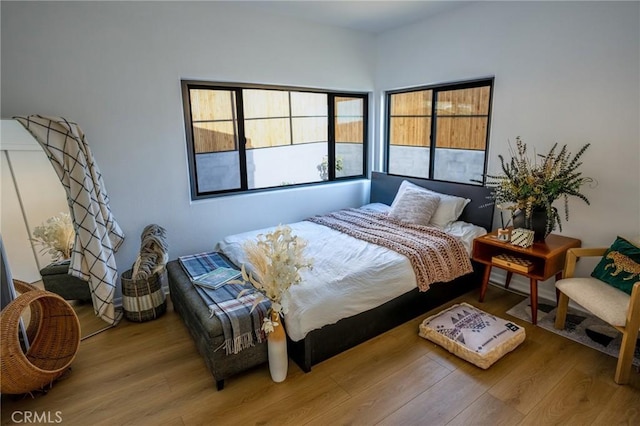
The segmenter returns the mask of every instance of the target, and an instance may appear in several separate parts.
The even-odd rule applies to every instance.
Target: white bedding
[[[415,276],[409,260],[404,256],[386,248],[365,242],[320,225],[305,221],[289,224],[294,234],[307,241],[306,255],[313,260],[314,269],[301,271],[302,282],[290,288],[291,297],[288,312],[285,317],[287,332],[292,340],[299,341],[309,332],[342,319],[376,307],[417,287]],[[247,263],[243,247],[244,241],[256,239],[257,235],[269,233],[274,228],[268,228],[226,237],[216,245],[216,250],[221,251],[238,266]],[[473,238],[487,233],[483,228],[463,222],[454,222],[443,230],[460,238],[469,254]],[[371,204],[363,207],[378,211],[386,211],[389,207],[383,204]]]

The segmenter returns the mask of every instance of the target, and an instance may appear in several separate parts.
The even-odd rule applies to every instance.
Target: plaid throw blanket
[[[215,290],[193,284],[195,288],[209,309],[211,316],[215,315],[221,322],[225,341],[223,347],[227,355],[236,354],[243,349],[254,346],[256,342],[260,343],[266,340],[266,336],[261,327],[270,305],[269,300],[265,298],[251,311],[253,305],[259,294],[252,286],[240,284],[226,284]],[[193,255],[179,257],[179,262],[187,274],[192,279],[220,267],[226,267],[237,268],[218,252],[206,252]],[[238,294],[247,288],[254,289],[238,298]]]
[[[385,247],[405,256],[410,260],[420,291],[427,291],[432,283],[439,282],[447,282],[466,274],[472,272],[472,265],[463,244],[456,238],[433,227],[410,224],[390,217],[385,213],[378,213],[357,209],[346,209],[334,213],[308,218],[309,221],[323,225],[364,241]]]

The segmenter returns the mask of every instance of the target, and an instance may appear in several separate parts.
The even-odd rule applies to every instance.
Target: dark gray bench
[[[199,351],[216,382],[217,389],[222,390],[224,386],[224,380],[233,375],[268,361],[267,343],[257,344],[253,347],[243,350],[237,354],[226,355],[222,345],[224,340],[221,322],[214,316],[210,318],[209,310],[193,286],[189,278],[177,260],[167,262],[167,267],[170,295],[174,309],[181,317],[194,340]]]

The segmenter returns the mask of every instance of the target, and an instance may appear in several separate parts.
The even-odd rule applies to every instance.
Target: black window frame
[[[448,182],[450,181],[435,178],[435,156],[437,145],[435,138],[437,134],[436,105],[437,107],[437,93],[447,91],[489,86],[489,94],[487,120],[487,128],[483,171],[481,179],[471,179],[465,184],[485,186],[488,163],[488,158],[492,112],[493,97],[495,77],[491,76],[476,79],[412,87],[395,90],[385,91],[385,132],[384,155],[384,163],[385,171],[391,175],[407,177],[417,177],[409,175],[402,175],[395,173],[389,173],[390,152],[391,112],[391,96],[397,94],[428,90],[432,90],[431,121],[429,148],[430,153],[429,160],[429,180]],[[456,183],[465,183],[461,182],[453,182]]]
[[[192,80],[181,80],[182,97],[190,183],[191,200],[195,200],[211,198],[235,194],[263,192],[305,186],[328,184],[350,180],[362,179],[368,177],[369,129],[369,93],[318,89],[302,87],[243,83],[233,83]],[[283,185],[263,188],[248,188],[246,145],[244,122],[243,96],[242,91],[246,89],[255,89],[288,91],[318,93],[327,95],[327,126],[328,136],[327,140],[328,176],[327,180],[304,183]],[[191,89],[227,90],[235,92],[238,139],[238,147],[240,174],[240,188],[199,192],[198,187],[195,146],[194,140],[190,93]],[[363,104],[362,174],[357,175],[336,177],[335,104],[335,99],[341,97],[361,98]]]

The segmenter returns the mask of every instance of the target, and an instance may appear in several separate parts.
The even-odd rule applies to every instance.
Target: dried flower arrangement
[[[53,261],[65,260],[70,258],[75,238],[75,233],[72,220],[69,213],[61,213],[58,215],[47,219],[46,222],[34,228],[32,241],[42,246],[41,252],[47,251],[51,256]]]
[[[258,240],[247,242],[244,246],[248,261],[253,267],[252,272],[247,272],[244,263],[242,267],[242,276],[245,281],[249,282],[264,295],[255,302],[256,306],[265,297],[271,300],[271,309],[268,316],[264,320],[262,328],[265,332],[270,333],[278,323],[274,323],[271,318],[271,311],[276,312],[279,317],[288,312],[289,288],[293,285],[299,284],[301,280],[300,270],[312,267],[311,261],[304,256],[304,250],[307,244],[304,240],[292,234],[291,227],[286,226],[278,226],[273,232],[258,235]]]

